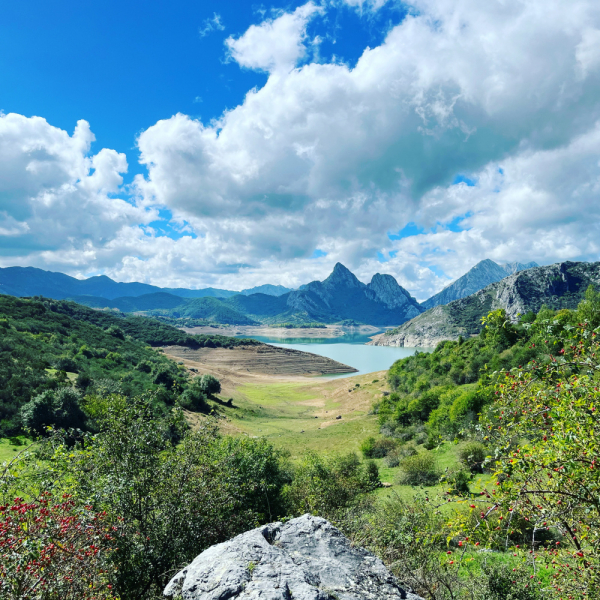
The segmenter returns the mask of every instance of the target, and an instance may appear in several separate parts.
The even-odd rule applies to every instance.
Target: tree
[[[472,503],[472,522],[464,531],[471,539],[486,538],[488,543],[507,547],[519,530],[527,530],[529,551],[525,556],[531,561],[534,574],[541,563],[552,570],[553,588],[560,598],[595,598],[600,596],[600,421],[599,413],[600,328],[594,330],[588,321],[575,326],[546,322],[547,338],[560,337],[563,349],[557,358],[548,353],[545,359],[532,361],[526,368],[517,368],[498,374],[495,401],[480,423],[487,444],[495,447],[494,458],[496,484],[491,492],[482,493],[483,508],[477,510]]]
[[[214,376],[209,374],[205,374],[200,378],[199,385],[200,389],[207,395],[210,396],[221,392],[221,385],[219,380]]]
[[[23,406],[21,410],[21,417],[24,426],[39,435],[43,435],[49,425],[66,429],[71,428],[85,429],[86,416],[80,406],[81,396],[79,392],[70,387],[62,387],[57,390],[47,390]]]

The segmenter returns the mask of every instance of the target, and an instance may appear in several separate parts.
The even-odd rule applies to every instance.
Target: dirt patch
[[[207,368],[222,368],[233,371],[271,375],[293,375],[306,376],[357,372],[357,369],[325,357],[310,353],[287,348],[281,348],[265,344],[258,346],[242,346],[231,349],[219,348],[208,348],[194,349],[178,346],[171,346],[163,348],[166,354],[176,359],[200,363]]]

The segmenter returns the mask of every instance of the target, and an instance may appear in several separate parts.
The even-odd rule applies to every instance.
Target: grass
[[[28,439],[20,435],[18,439],[22,442],[22,445],[18,445],[14,443],[15,438],[0,438],[0,465],[5,462],[13,459],[19,451],[26,447],[30,442]]]
[[[226,432],[266,438],[277,447],[289,450],[292,459],[297,459],[305,452],[310,450],[325,454],[354,452],[362,458],[359,447],[363,440],[369,436],[380,437],[377,416],[370,413],[370,408],[386,388],[386,374],[380,372],[332,380],[322,378],[291,382],[246,383],[236,386],[233,396],[235,408],[222,408],[228,420]],[[425,491],[431,497],[444,493],[448,486],[441,484],[424,488],[399,485],[394,482],[400,468],[388,468],[382,459],[376,459],[382,481],[392,485],[377,490],[377,494],[383,496],[396,493],[407,500],[413,498],[416,493]],[[434,452],[441,473],[459,470],[458,445],[451,442],[443,442]],[[474,493],[481,491],[489,481],[490,476],[475,476],[470,486]],[[421,451],[426,451],[422,445],[417,447]]]

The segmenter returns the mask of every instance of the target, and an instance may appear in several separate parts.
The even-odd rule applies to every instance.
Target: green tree
[[[200,388],[206,395],[210,396],[221,392],[221,386],[220,382],[217,378],[212,375],[208,374],[204,374],[200,379],[199,384],[198,384]]]
[[[473,540],[478,536],[492,545],[507,545],[518,529],[529,528],[529,555],[535,572],[536,562],[552,569],[554,590],[558,597],[595,598],[600,596],[600,442],[599,393],[600,355],[599,331],[586,324],[563,327],[558,323],[548,326],[548,334],[555,330],[563,348],[559,357],[533,362],[527,367],[513,369],[500,374],[496,387],[496,399],[482,419],[481,426],[487,444],[495,448],[493,455],[496,484],[491,492],[484,494],[479,510],[473,504],[471,526],[464,529]]]
[[[55,391],[49,390],[37,396],[23,407],[21,411],[21,417],[24,426],[39,435],[44,435],[48,426],[60,427],[65,429],[72,428],[85,429],[86,416],[80,406],[81,396],[79,392],[70,387],[62,387]]]

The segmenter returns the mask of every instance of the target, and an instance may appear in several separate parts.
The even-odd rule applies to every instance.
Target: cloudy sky
[[[4,6],[0,35],[0,266],[34,266],[82,277],[103,273],[121,281],[142,281],[164,286],[243,288],[268,282],[291,287],[325,277],[339,260],[366,282],[375,272],[390,273],[420,300],[428,297],[483,258],[504,261],[600,260],[600,3],[596,0],[365,0],[317,0],[279,4],[207,0],[140,3],[129,0],[90,2],[22,0]]]

